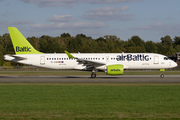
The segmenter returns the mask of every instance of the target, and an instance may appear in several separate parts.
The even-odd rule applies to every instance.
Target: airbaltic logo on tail
[[[31,52],[31,47],[26,46],[20,47],[21,46],[16,46],[16,52]]]

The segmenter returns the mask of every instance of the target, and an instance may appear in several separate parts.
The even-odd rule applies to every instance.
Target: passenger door
[[[40,63],[41,65],[45,65],[45,56],[40,56]]]
[[[154,64],[159,64],[159,57],[158,56],[154,56]]]

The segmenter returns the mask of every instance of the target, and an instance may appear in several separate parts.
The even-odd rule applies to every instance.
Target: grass
[[[179,95],[180,88],[180,84],[168,84],[163,83],[159,84],[147,83],[138,83],[134,84],[130,83],[69,83],[46,83],[42,84],[38,83],[35,84],[31,83],[0,83],[0,119],[69,119],[67,120],[75,119],[79,120],[80,119],[132,119],[169,119],[180,118],[180,93]]]
[[[90,70],[89,72],[85,71],[69,70],[51,70],[49,71],[45,70],[37,71],[35,70],[31,71],[27,70],[21,71],[23,70],[19,71],[14,71],[15,70],[11,71],[0,71],[0,76],[52,76],[56,75],[54,76],[65,75],[89,75],[91,74]],[[152,71],[154,70],[144,71],[137,70],[135,71],[124,71],[124,75],[159,75],[160,73],[160,71],[156,70]],[[169,71],[169,70],[164,72],[165,75],[180,75],[180,71],[173,70]],[[97,72],[97,75],[106,75],[106,73],[102,72]]]

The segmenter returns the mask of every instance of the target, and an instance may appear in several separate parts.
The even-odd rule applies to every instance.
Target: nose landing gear
[[[160,75],[161,78],[164,78],[164,74],[162,73],[166,70],[164,69],[160,69],[161,74]]]
[[[164,76],[161,72],[160,77],[163,78],[164,78]]]

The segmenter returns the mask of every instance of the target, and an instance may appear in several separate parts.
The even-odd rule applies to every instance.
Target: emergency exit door
[[[106,62],[109,62],[109,56],[106,56]]]

